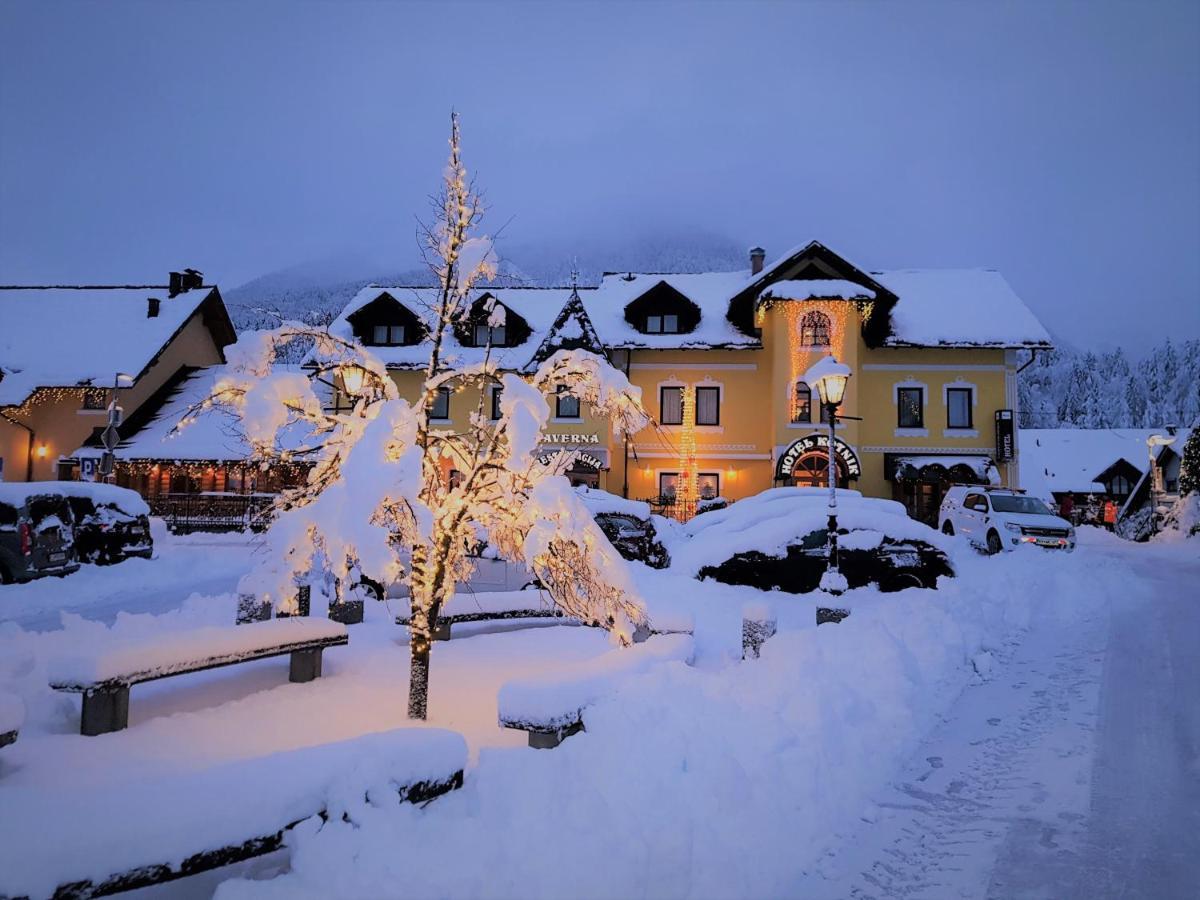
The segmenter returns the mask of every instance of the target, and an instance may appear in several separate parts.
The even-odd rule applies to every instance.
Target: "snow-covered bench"
[[[138,641],[123,641],[90,654],[59,658],[51,662],[48,674],[52,689],[83,694],[81,735],[97,735],[124,729],[128,723],[129,689],[134,684],[285,654],[290,655],[290,681],[308,682],[321,675],[323,649],[349,643],[345,625],[324,619],[286,618],[239,626],[203,628],[191,631],[149,636]]]
[[[502,727],[527,731],[529,747],[544,749],[555,747],[565,738],[583,729],[583,710],[598,699],[612,692],[622,678],[644,672],[658,664],[673,661],[691,662],[694,652],[694,639],[689,633],[656,634],[647,640],[627,648],[618,648],[584,662],[548,675],[510,681],[501,687],[498,697],[499,722]]]
[[[7,788],[0,781],[0,806],[11,825],[0,844],[0,897],[94,897],[162,883],[279,850],[287,831],[308,819],[311,828],[330,818],[354,817],[364,803],[423,802],[462,786],[468,750],[462,735],[441,729],[403,728],[337,742],[217,764],[213,767],[124,772],[126,777],[98,784],[28,785]]]
[[[24,705],[20,698],[7,693],[0,693],[0,747],[14,743],[17,739],[21,727],[24,721]]]
[[[534,590],[495,592],[458,592],[443,607],[435,625],[433,640],[451,640],[451,627],[456,624],[527,619],[561,619],[563,624],[578,624],[575,620],[566,618],[541,591]],[[405,614],[396,617],[396,625],[410,626],[412,616]]]

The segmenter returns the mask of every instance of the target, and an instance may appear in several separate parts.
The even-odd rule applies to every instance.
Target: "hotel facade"
[[[815,362],[831,354],[853,370],[835,429],[835,472],[838,485],[903,502],[915,518],[933,521],[945,489],[953,483],[1018,485],[1017,370],[1051,342],[1047,332],[999,274],[989,270],[865,271],[815,241],[767,264],[762,249],[752,249],[748,271],[686,274],[609,273],[595,289],[480,288],[455,330],[448,365],[477,363],[486,354],[504,370],[528,373],[558,349],[582,348],[603,354],[639,388],[655,423],[633,436],[614,436],[609,425],[568,394],[557,397],[543,446],[544,454],[566,453],[571,481],[654,503],[686,516],[694,499],[738,499],[778,485],[827,485],[828,432],[818,395],[803,377]],[[385,362],[403,397],[417,397],[427,353],[429,289],[378,285],[362,289],[330,329],[362,341]],[[448,429],[464,426],[479,397],[446,390],[434,404],[435,423]],[[504,326],[488,325],[491,304],[504,307]],[[498,386],[488,401],[493,418],[499,418]],[[346,402],[335,390],[333,404]]]

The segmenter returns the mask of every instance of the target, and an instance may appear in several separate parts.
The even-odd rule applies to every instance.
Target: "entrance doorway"
[[[591,489],[599,489],[599,471],[578,460],[573,466],[564,473],[572,487],[584,486]]]
[[[828,487],[828,453],[819,451],[805,453],[793,465],[791,473],[791,485],[801,487]],[[835,459],[837,487],[842,488],[848,487],[848,478],[839,460]]]
[[[940,480],[903,479],[893,482],[893,499],[904,504],[910,517],[936,528],[938,523],[940,507],[949,482]]]

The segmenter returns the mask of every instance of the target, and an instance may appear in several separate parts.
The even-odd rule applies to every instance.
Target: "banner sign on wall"
[[[996,444],[995,461],[998,463],[1012,461],[1015,457],[1015,426],[1013,410],[1009,409],[996,410],[995,417],[995,438]]]

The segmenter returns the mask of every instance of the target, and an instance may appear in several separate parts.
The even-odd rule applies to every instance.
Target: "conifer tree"
[[[1180,478],[1179,485],[1181,495],[1186,496],[1200,491],[1200,424],[1196,425],[1192,430],[1182,450]]]

